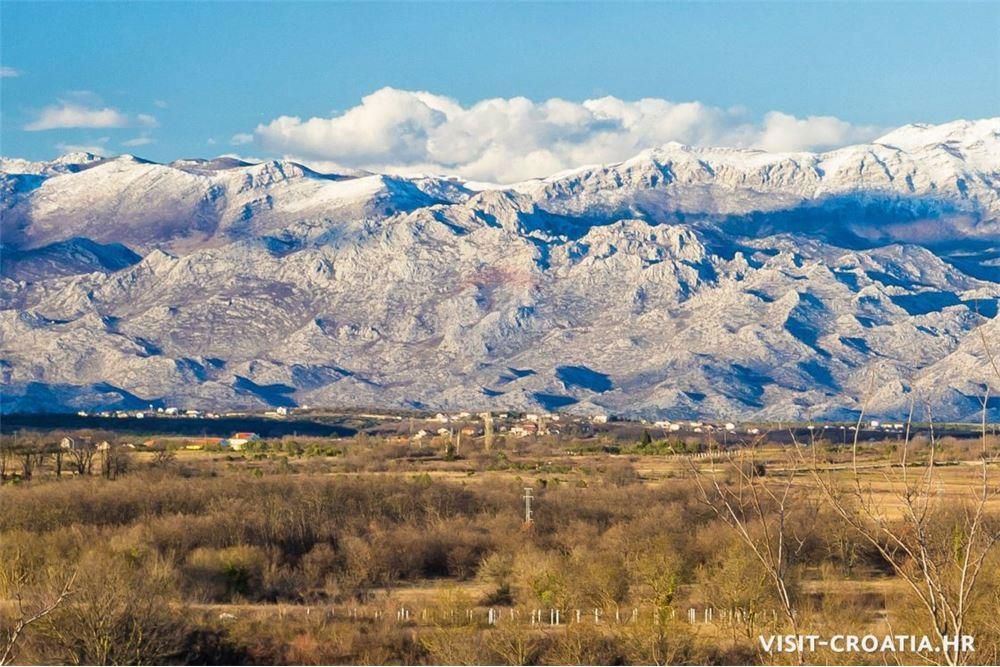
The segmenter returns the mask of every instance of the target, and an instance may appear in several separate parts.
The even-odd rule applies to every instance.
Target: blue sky
[[[130,152],[158,160],[236,152],[256,156],[287,154],[357,166],[396,164],[462,166],[494,144],[434,151],[411,147],[414,136],[395,137],[401,131],[437,132],[448,102],[426,101],[433,114],[414,122],[409,98],[397,96],[359,107],[364,97],[386,87],[402,91],[426,91],[456,103],[461,114],[483,99],[525,97],[538,104],[556,97],[577,103],[609,96],[628,102],[644,98],[701,103],[682,124],[634,132],[616,150],[625,151],[645,141],[674,137],[691,142],[720,142],[792,149],[833,145],[909,122],[935,122],[997,115],[1000,104],[1000,3],[771,4],[498,4],[156,3],[24,3],[0,2],[2,154],[45,159],[74,146],[101,146],[105,153]],[[563,117],[579,109],[531,109],[523,113],[545,116],[545,124],[528,126],[542,138],[528,148],[548,151],[547,140],[567,147],[582,133],[603,132],[606,109],[587,110],[570,132]],[[783,143],[773,136],[792,120],[834,116],[846,126],[801,127],[803,137]],[[396,119],[375,131],[386,146],[344,144],[339,135],[378,122],[386,113]],[[279,117],[334,119],[356,106],[355,121],[324,126],[273,125]],[[500,132],[478,114],[461,122],[461,133]],[[766,114],[777,111],[785,121],[766,138]],[[669,106],[640,112],[650,125]],[[525,133],[524,125],[504,121],[505,132]],[[433,143],[457,140],[453,126]],[[630,107],[611,112],[616,123],[632,112]],[[715,115],[709,128],[703,114]]]

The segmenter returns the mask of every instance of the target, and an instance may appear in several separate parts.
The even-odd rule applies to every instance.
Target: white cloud
[[[0,66],[0,78],[12,78],[20,76],[21,72],[13,67],[5,66]]]
[[[154,142],[152,138],[148,136],[140,136],[122,142],[123,146],[131,147],[142,146],[150,144]]]
[[[168,108],[168,104],[166,101],[157,99],[159,100],[154,100],[154,105],[155,107],[163,109]]]
[[[696,102],[677,103],[654,97],[629,102],[613,97],[574,102],[555,98],[536,103],[523,97],[487,99],[466,107],[449,98],[430,93],[384,88],[364,97],[359,105],[332,117],[307,119],[284,115],[257,127],[252,138],[265,150],[309,160],[328,160],[344,166],[395,172],[431,171],[453,173],[472,179],[507,182],[545,175],[586,164],[624,160],[645,149],[673,141],[700,146],[710,145],[761,148],[773,151],[821,150],[875,138],[880,128],[854,125],[830,116],[799,118],[780,112],[770,112],[757,122],[742,108],[723,109]],[[249,143],[250,134],[234,135],[233,144]]]
[[[129,121],[127,115],[121,113],[115,109],[108,107],[102,109],[92,108],[77,104],[64,102],[59,105],[54,105],[44,108],[36,119],[24,127],[25,130],[34,131],[68,128],[114,128],[127,126]]]
[[[233,135],[229,143],[235,145],[243,145],[252,143],[254,140],[254,135],[247,133],[240,133]]]
[[[159,123],[154,116],[147,114],[137,114],[135,118],[135,122],[138,126],[150,128],[158,127]]]
[[[24,126],[24,130],[31,131],[77,128],[93,128],[156,127],[158,123],[155,117],[148,114],[129,115],[111,107],[101,105],[98,97],[87,91],[76,91],[68,95],[69,100],[59,100],[57,104],[50,105],[42,109],[37,118]]]
[[[763,130],[756,142],[755,146],[771,151],[788,150],[787,146],[803,146],[821,149],[868,141],[881,132],[875,128],[854,126],[847,122],[832,116],[812,116],[802,119],[780,112],[775,111],[767,114],[764,119]]]

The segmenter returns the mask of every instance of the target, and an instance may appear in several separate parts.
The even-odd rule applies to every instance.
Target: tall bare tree
[[[945,502],[939,495],[939,444],[928,409],[929,446],[925,455],[919,455],[912,434],[914,405],[912,401],[898,461],[893,465],[865,469],[859,463],[859,440],[868,400],[862,406],[854,432],[850,462],[846,472],[820,463],[815,443],[808,447],[797,448],[802,463],[827,503],[841,519],[874,548],[904,582],[915,598],[939,643],[940,651],[924,657],[936,661],[938,654],[948,665],[959,665],[975,659],[956,638],[963,636],[987,558],[1000,538],[1000,524],[988,512],[989,504],[998,497],[997,477],[987,435],[988,388],[982,400],[981,450],[971,499]],[[871,479],[878,479],[888,491],[882,493],[872,484]]]
[[[71,468],[79,475],[88,475],[92,473],[93,464],[97,451],[97,445],[92,440],[88,439],[83,436],[78,436],[80,437],[68,439],[68,448],[66,452],[69,458]]]
[[[763,567],[773,587],[783,616],[793,634],[799,634],[799,625],[795,605],[796,576],[794,559],[807,542],[811,521],[790,521],[793,512],[811,512],[815,508],[806,491],[795,484],[796,471],[794,466],[785,466],[781,472],[768,471],[758,455],[763,439],[758,439],[747,447],[734,451],[720,451],[711,446],[708,466],[702,467],[692,460],[691,465],[701,500],[737,535]],[[800,652],[798,658],[801,663],[804,658]]]

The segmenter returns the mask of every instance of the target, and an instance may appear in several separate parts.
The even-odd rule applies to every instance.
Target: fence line
[[[739,608],[723,609],[708,606],[679,608],[631,607],[615,607],[613,612],[599,608],[535,608],[523,610],[509,607],[480,607],[443,609],[431,606],[419,608],[409,605],[402,605],[385,608],[338,607],[333,605],[321,607],[291,607],[311,617],[314,612],[330,620],[366,621],[384,621],[415,625],[420,624],[455,623],[461,619],[467,624],[484,624],[492,627],[503,621],[524,622],[532,626],[558,626],[583,623],[602,625],[624,625],[649,620],[656,624],[681,619],[689,624],[727,625],[740,624],[754,620],[778,622],[779,612],[773,609],[748,610]],[[239,616],[227,611],[219,614],[219,620],[237,621]],[[290,609],[284,605],[278,605],[277,612],[282,619]]]

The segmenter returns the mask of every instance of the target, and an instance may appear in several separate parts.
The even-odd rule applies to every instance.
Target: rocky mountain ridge
[[[0,159],[3,271],[0,287],[0,364],[3,411],[157,404],[222,408],[285,405],[369,405],[450,409],[552,409],[652,416],[742,419],[849,419],[866,400],[873,415],[900,416],[915,397],[939,419],[976,418],[986,384],[1000,390],[985,353],[992,341],[1000,355],[1000,118],[935,126],[905,126],[870,143],[815,155],[665,145],[619,164],[581,168],[536,181],[487,188],[448,177],[407,177],[364,173],[322,174],[287,159],[254,164],[230,158],[157,164],[133,157],[66,156],[50,163]]]

